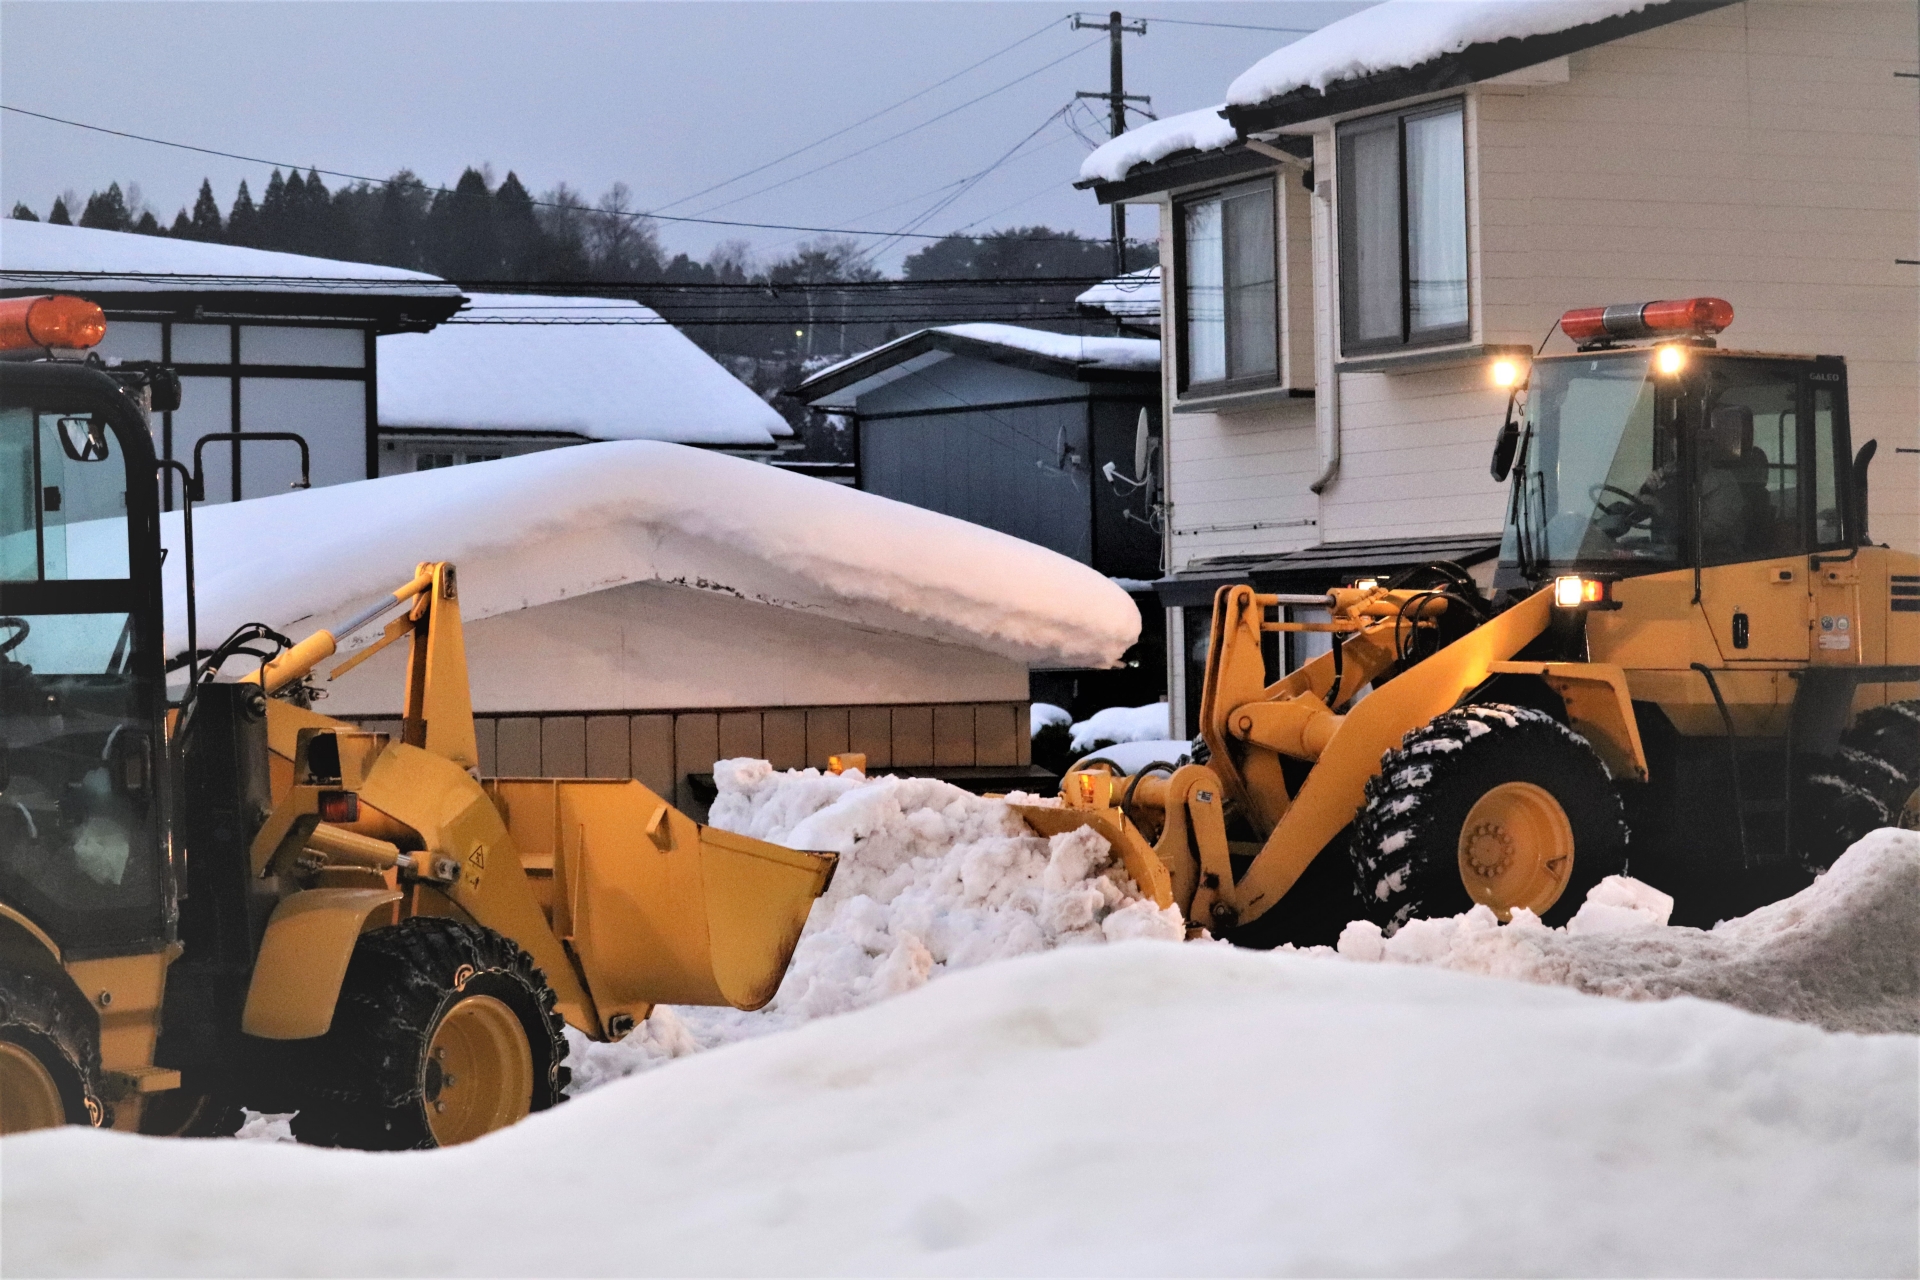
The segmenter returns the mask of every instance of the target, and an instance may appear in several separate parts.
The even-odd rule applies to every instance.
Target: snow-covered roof
[[[1478,44],[1550,34],[1671,3],[1667,0],[1389,0],[1329,24],[1271,53],[1233,81],[1227,92],[1227,106],[1252,106],[1303,88],[1323,91],[1331,84],[1382,72],[1414,67]],[[1117,147],[1131,133],[1107,145]]]
[[[460,297],[458,287],[433,275],[390,267],[148,235],[7,219],[0,221],[0,289],[58,289],[81,293],[178,292],[317,293],[336,295],[418,296],[450,300]]]
[[[1083,307],[1097,308],[1117,317],[1159,320],[1162,308],[1160,266],[1156,266],[1103,281],[1077,296],[1076,302]]]
[[[451,559],[460,569],[462,613],[471,621],[636,582],[659,582],[729,595],[885,631],[964,645],[1040,666],[1102,666],[1114,663],[1139,634],[1139,612],[1127,594],[1094,570],[1044,548],[966,521],[738,458],[669,443],[630,441],[592,444],[452,468],[415,472],[195,510],[199,642],[208,648],[241,624],[255,620],[297,636],[340,620],[410,578],[417,561]],[[165,517],[168,652],[185,650],[184,567],[178,513]],[[326,530],[325,538],[287,538],[291,529]]]
[[[796,391],[818,405],[826,395],[861,394],[883,381],[913,373],[958,351],[978,352],[981,346],[1064,365],[1069,376],[1075,371],[1134,375],[1158,370],[1161,344],[1155,339],[1068,335],[999,323],[965,323],[920,330],[829,366],[801,381]]]
[[[658,440],[707,445],[766,445],[792,431],[780,414],[673,326],[637,302],[606,298],[471,294],[469,307],[430,333],[392,334],[379,340],[379,416],[382,427],[563,432],[598,440]]]
[[[1185,151],[1213,151],[1222,149],[1235,142],[1236,130],[1221,114],[1221,105],[1163,118],[1141,125],[1102,145],[1084,158],[1079,173],[1081,182],[1112,182],[1121,180],[1134,168]]]

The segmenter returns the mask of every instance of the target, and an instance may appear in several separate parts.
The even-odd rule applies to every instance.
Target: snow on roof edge
[[[1236,140],[1235,128],[1222,116],[1224,105],[1190,111],[1141,125],[1104,144],[1085,157],[1079,171],[1079,182],[1115,182],[1124,179],[1132,169],[1184,151],[1206,152],[1224,149]]]
[[[881,630],[977,648],[1035,666],[1100,667],[1114,664],[1138,636],[1140,613],[1127,594],[1087,565],[980,525],[742,459],[671,443],[623,441],[589,444],[464,466],[403,474],[197,509],[195,527],[200,643],[210,646],[247,621],[303,635],[393,589],[421,560],[452,560],[461,568],[463,614],[474,620],[647,580],[718,592]],[[169,653],[184,649],[184,558],[173,554],[165,564]],[[329,539],[288,541],[278,534],[289,528],[325,528]],[[167,545],[180,542],[179,514],[162,518]]]

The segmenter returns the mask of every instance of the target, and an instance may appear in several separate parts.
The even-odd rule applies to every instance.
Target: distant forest
[[[656,223],[635,207],[629,188],[617,183],[593,202],[564,184],[535,198],[513,171],[495,185],[487,169],[467,168],[452,189],[435,189],[407,169],[383,183],[352,182],[330,191],[319,172],[273,171],[257,201],[244,180],[224,211],[206,179],[194,203],[164,227],[133,185],[92,192],[74,218],[71,195],[54,200],[47,222],[243,246],[425,271],[465,284],[565,286],[634,297],[657,310],[771,400],[808,369],[930,325],[974,320],[1019,322],[1065,332],[1113,332],[1112,323],[1079,316],[1072,300],[1082,285],[1039,283],[1048,278],[1100,278],[1112,270],[1110,242],[1038,225],[944,237],[905,257],[899,277],[889,280],[869,262],[872,252],[850,237],[823,235],[797,242],[784,256],[761,261],[747,240],[726,240],[703,261],[663,251]],[[1152,244],[1129,244],[1128,269],[1149,266],[1157,256]],[[38,212],[19,202],[11,217],[39,221]],[[933,280],[983,281],[978,286],[923,285]]]

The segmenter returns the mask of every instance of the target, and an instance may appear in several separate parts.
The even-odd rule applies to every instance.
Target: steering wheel
[[[1589,487],[1589,497],[1597,509],[1618,527],[1618,532],[1608,531],[1616,538],[1628,530],[1650,522],[1655,510],[1642,494],[1630,492],[1618,486],[1602,482]],[[1615,495],[1624,500],[1623,504],[1607,505],[1603,500],[1603,495]]]
[[[15,633],[0,641],[0,656],[4,656],[20,646],[29,636],[31,628],[26,619],[14,616],[0,616],[0,628],[10,629]]]

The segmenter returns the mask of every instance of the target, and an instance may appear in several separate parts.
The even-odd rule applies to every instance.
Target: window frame
[[[1342,356],[1366,356],[1439,347],[1466,342],[1472,338],[1474,298],[1471,268],[1471,188],[1468,160],[1467,104],[1464,95],[1427,102],[1340,122],[1334,131],[1336,270],[1336,324]],[[1466,317],[1460,324],[1417,331],[1412,329],[1412,292],[1409,268],[1411,248],[1408,200],[1407,122],[1446,114],[1458,114],[1461,120],[1461,150],[1462,182],[1461,231],[1467,252]],[[1395,133],[1397,157],[1396,186],[1399,251],[1399,339],[1364,339],[1353,337],[1349,290],[1359,277],[1352,255],[1357,244],[1355,199],[1350,195],[1355,176],[1346,160],[1348,138],[1390,129]]]
[[[1174,286],[1171,299],[1176,343],[1176,399],[1194,400],[1277,387],[1282,383],[1284,336],[1282,332],[1281,263],[1282,228],[1279,213],[1279,175],[1268,175],[1187,193],[1172,201],[1174,253]],[[1188,273],[1187,211],[1194,206],[1213,201],[1224,203],[1228,198],[1253,192],[1263,192],[1273,208],[1271,245],[1274,306],[1274,338],[1272,371],[1238,378],[1232,377],[1195,384],[1190,378],[1190,315],[1187,295]],[[1222,332],[1225,337],[1227,322],[1226,289],[1223,277],[1222,297]],[[1225,218],[1222,214],[1222,252],[1225,259]],[[1227,337],[1227,351],[1232,351],[1231,339]]]

